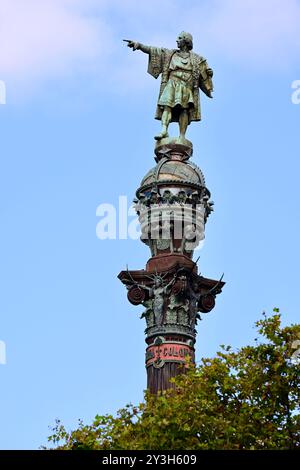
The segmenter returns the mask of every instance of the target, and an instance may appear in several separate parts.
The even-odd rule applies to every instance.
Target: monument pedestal
[[[209,313],[214,306],[216,297],[222,290],[225,282],[205,278],[198,274],[197,264],[192,260],[194,250],[204,237],[204,230],[207,219],[212,210],[212,204],[203,174],[199,168],[189,161],[193,151],[191,141],[167,138],[157,142],[155,149],[156,167],[152,168],[143,179],[136,193],[135,206],[141,225],[142,241],[149,246],[152,255],[143,270],[121,271],[118,277],[128,290],[128,300],[134,305],[144,305],[144,311],[140,317],[146,319],[146,351],[147,387],[153,394],[171,387],[170,378],[185,372],[187,365],[195,362],[196,326],[201,313]]]

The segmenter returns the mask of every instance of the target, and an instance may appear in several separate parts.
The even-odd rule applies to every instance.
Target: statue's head
[[[156,276],[155,279],[155,287],[160,287],[162,284],[162,278],[160,276]]]
[[[177,45],[180,50],[183,46],[185,46],[190,50],[194,49],[193,48],[193,38],[191,34],[183,31],[183,32],[180,33],[177,38]]]

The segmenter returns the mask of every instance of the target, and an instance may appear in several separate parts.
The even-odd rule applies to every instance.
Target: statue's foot
[[[157,140],[160,140],[164,138],[169,137],[169,135],[167,131],[162,131],[162,132],[154,137],[156,141]]]

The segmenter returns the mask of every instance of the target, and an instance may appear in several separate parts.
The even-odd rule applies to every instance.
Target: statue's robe
[[[191,56],[193,83],[193,87],[192,91],[193,95],[194,106],[189,109],[189,121],[201,121],[201,111],[199,93],[199,87],[208,96],[213,90],[213,85],[211,77],[207,74],[208,65],[206,59],[190,51]],[[150,47],[149,56],[148,71],[154,78],[158,78],[161,73],[161,83],[159,97],[160,97],[167,83],[168,83],[170,70],[169,69],[170,64],[173,54],[179,50],[175,49],[169,49],[154,47]],[[157,106],[155,117],[155,119],[161,120],[163,109],[161,106]],[[171,121],[178,121],[178,113],[172,113],[172,117]]]

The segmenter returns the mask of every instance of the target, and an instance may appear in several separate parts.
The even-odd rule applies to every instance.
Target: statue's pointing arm
[[[158,77],[162,71],[163,65],[163,59],[164,49],[157,47],[149,46],[141,44],[141,43],[130,40],[124,40],[131,49],[135,50],[140,50],[145,53],[149,55],[148,72],[151,75],[155,78],[159,78]]]
[[[151,46],[147,46],[135,41],[129,40],[123,40],[128,43],[127,44],[128,47],[133,49],[133,51],[138,50],[140,50],[145,53],[150,54],[151,48]]]

